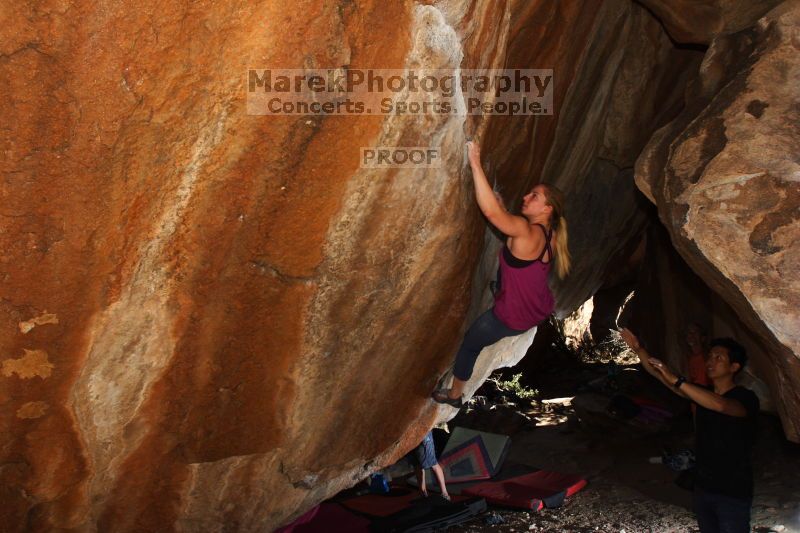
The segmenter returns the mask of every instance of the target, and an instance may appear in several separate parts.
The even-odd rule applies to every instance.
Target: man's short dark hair
[[[726,337],[727,338],[718,338],[711,340],[709,345],[711,349],[717,346],[723,347],[727,350],[730,363],[739,363],[740,367],[736,374],[746,366],[748,359],[746,351],[744,347],[736,341],[734,339]]]

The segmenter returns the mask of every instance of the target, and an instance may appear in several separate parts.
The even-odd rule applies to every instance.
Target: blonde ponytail
[[[571,267],[571,259],[568,247],[568,238],[567,221],[562,215],[555,224],[556,232],[556,236],[554,248],[555,250],[556,271],[559,278],[563,280],[569,272]]]
[[[561,280],[568,275],[571,265],[571,259],[568,247],[568,228],[567,222],[563,215],[564,209],[564,194],[557,187],[547,184],[542,184],[546,189],[546,204],[552,206],[551,223],[551,227],[556,233],[556,237],[554,245],[554,253],[556,265],[556,273]]]

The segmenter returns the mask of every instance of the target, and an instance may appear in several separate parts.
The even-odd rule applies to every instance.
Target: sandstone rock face
[[[3,421],[0,484],[3,523],[9,531],[269,531],[414,447],[433,422],[453,414],[430,403],[428,393],[450,364],[465,325],[488,305],[486,283],[496,267],[497,240],[487,234],[473,198],[462,146],[468,136],[477,136],[510,206],[541,179],[566,190],[576,269],[570,283],[556,287],[562,314],[576,308],[603,283],[614,257],[640,238],[644,222],[631,179],[633,163],[652,132],[680,113],[685,82],[701,52],[675,49],[646,9],[628,1],[588,2],[453,0],[426,5],[399,2],[302,0],[291,5],[267,0],[254,2],[122,3],[17,2],[0,12],[0,112],[3,116],[0,203],[0,401]],[[539,117],[250,116],[246,113],[244,76],[248,68],[303,67],[482,69],[513,67],[555,68],[555,115]],[[359,168],[359,147],[432,144],[443,148],[442,168],[407,171]],[[534,331],[483,353],[471,389],[495,367],[521,358]],[[642,171],[640,180],[660,199],[660,185]],[[778,386],[798,383],[778,365]],[[700,275],[719,280],[720,271],[706,268]],[[779,231],[768,243],[786,245]],[[777,25],[759,31],[778,36]],[[759,309],[749,315],[757,330]],[[721,54],[722,69],[734,60]]]
[[[723,297],[757,340],[763,360],[756,363],[765,373],[789,438],[800,440],[800,359],[800,223],[800,163],[797,159],[800,117],[800,41],[800,2],[792,1],[777,7],[750,29],[713,40],[692,91],[687,92],[687,106],[680,116],[655,134],[637,162],[636,183],[653,200],[678,252],[712,290]]]
[[[3,8],[0,50],[3,173],[0,233],[0,352],[2,356],[2,524],[8,531],[159,531],[270,530],[308,499],[321,499],[338,485],[313,494],[311,489],[344,472],[349,485],[353,463],[363,465],[393,444],[407,427],[425,400],[413,387],[369,387],[363,375],[403,376],[395,369],[384,375],[368,367],[353,372],[347,353],[304,352],[307,340],[321,337],[307,322],[312,301],[336,268],[320,271],[329,225],[342,206],[358,164],[358,147],[371,145],[384,127],[378,117],[351,118],[347,124],[315,117],[255,117],[245,114],[243,77],[248,67],[313,64],[402,67],[412,44],[414,12],[408,5],[364,2],[342,6],[317,1],[295,3],[290,11],[280,2],[186,4],[146,2],[138,4],[78,2],[17,3]],[[469,199],[457,200],[459,180],[384,177],[372,190],[411,186],[416,180],[443,191],[407,213],[424,230],[419,214],[456,216]],[[380,418],[395,400],[408,407],[384,433],[350,409],[379,397],[385,407],[359,411]],[[456,295],[469,278],[469,266],[460,264],[427,278]],[[432,350],[450,341],[461,321],[457,301],[450,312],[434,307],[446,335],[427,340]],[[382,278],[399,303],[408,294],[424,294],[424,284],[412,291],[399,264],[396,275]],[[336,328],[348,333],[351,301],[373,306],[382,293],[361,293],[331,311],[342,314]],[[425,252],[394,256],[411,271],[446,239],[421,239]],[[382,347],[378,358],[364,337],[358,341],[371,363],[413,364]],[[419,364],[406,378],[417,384],[434,376],[435,361]],[[413,347],[422,345],[422,320],[416,328],[395,328]],[[464,239],[456,253],[467,256],[480,244]],[[357,430],[335,428],[337,415]],[[315,378],[326,379],[328,386],[315,390]],[[415,249],[421,242],[396,237]],[[361,237],[353,228],[345,243]]]

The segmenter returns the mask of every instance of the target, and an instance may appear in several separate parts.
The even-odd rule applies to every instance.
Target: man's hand
[[[686,394],[680,390],[673,387],[678,378],[665,364],[658,359],[651,357],[647,350],[642,347],[637,337],[627,328],[619,330],[622,338],[626,343],[636,354],[645,371],[660,381],[673,392],[681,396],[692,399]]]
[[[468,152],[468,158],[471,164],[480,164],[480,147],[477,142],[473,141],[469,141],[466,143]]]
[[[626,328],[624,328],[619,331],[624,342],[634,351],[638,351],[640,347],[640,344],[638,339],[631,331]]]
[[[650,357],[649,360],[650,365],[660,373],[666,381],[670,383],[674,383],[678,378],[663,362],[658,359]]]
[[[640,362],[644,365],[645,369],[649,372],[646,357],[641,357],[639,353],[641,349],[641,346],[637,337],[627,328],[619,329],[619,331],[623,340],[628,346],[636,355]]]

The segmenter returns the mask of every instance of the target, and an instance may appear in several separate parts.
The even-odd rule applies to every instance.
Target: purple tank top
[[[553,259],[549,241],[551,234],[546,232],[547,241],[540,257],[532,262],[520,260],[514,257],[505,245],[500,251],[499,265],[500,277],[500,288],[495,298],[494,312],[498,319],[510,328],[517,330],[527,330],[537,325],[553,312],[554,306],[554,298],[547,284],[548,273]],[[525,266],[517,267],[510,265],[506,253],[513,262],[530,263]],[[541,262],[546,250],[548,253],[549,263]]]

